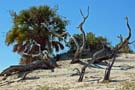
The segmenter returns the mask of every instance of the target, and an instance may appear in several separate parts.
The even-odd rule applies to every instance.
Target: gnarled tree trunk
[[[18,65],[14,65],[7,68],[0,73],[0,76],[4,76],[3,80],[4,79],[5,79],[9,76],[14,74],[18,74],[24,72],[25,74],[25,72],[34,70],[39,69],[49,69],[53,70],[54,68],[54,66],[47,62],[40,60],[36,60],[38,61],[35,61],[29,64]]]
[[[103,61],[104,60],[113,59],[111,63],[109,64],[108,65],[105,71],[104,79],[103,82],[107,82],[106,81],[108,82],[110,79],[109,80],[111,69],[116,59],[116,57],[119,51],[125,44],[129,43],[129,39],[131,38],[131,30],[130,26],[128,22],[128,17],[126,17],[127,25],[129,33],[128,35],[123,41],[120,45],[112,50],[112,54],[108,55],[109,56],[104,55],[94,58],[91,60],[90,61],[92,62],[90,62],[81,69],[80,78],[79,76],[78,82],[82,82],[84,75],[85,71],[89,64],[94,64],[95,60],[97,63]],[[98,50],[97,52],[99,52]]]
[[[41,51],[41,47],[40,44],[39,44],[35,41],[33,41],[35,45],[37,45],[39,48],[39,53],[35,54],[30,54],[26,52],[23,52],[20,54],[24,55],[34,57],[32,58],[39,57],[39,60],[34,61],[28,64],[14,65],[7,68],[0,73],[0,76],[4,76],[5,80],[6,78],[6,77],[16,73],[18,73],[30,71],[37,69],[51,69],[55,68],[55,64],[57,64],[53,62],[54,58],[50,56],[49,55],[47,50],[45,50]]]
[[[87,15],[88,16],[84,16],[81,10],[80,11],[81,14],[83,18],[83,20],[79,25],[77,28],[80,30],[83,35],[83,43],[80,48],[79,45],[76,40],[77,39],[73,38],[74,43],[75,41],[76,48],[77,48],[73,58],[71,62],[71,64],[73,64],[77,62],[79,62],[81,54],[85,46],[86,38],[85,33],[83,29],[83,25],[88,17],[89,15],[89,8],[88,6]]]

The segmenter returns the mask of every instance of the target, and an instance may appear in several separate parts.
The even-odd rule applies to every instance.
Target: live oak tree
[[[40,6],[38,7],[31,7],[31,8],[26,10],[22,10],[19,14],[14,13],[16,12],[11,12],[11,14],[13,18],[13,25],[11,29],[7,34],[6,39],[6,44],[9,45],[13,44],[13,51],[18,53],[22,56],[21,65],[13,65],[3,70],[0,74],[0,76],[4,76],[3,79],[4,80],[9,76],[14,74],[17,73],[18,75],[19,80],[23,80],[29,72],[30,71],[37,69],[50,69],[54,71],[53,69],[56,67],[56,59],[57,57],[52,56],[54,48],[57,51],[61,50],[59,49],[64,49],[64,47],[62,43],[66,38],[68,34],[67,33],[65,29],[68,21],[58,15],[56,11],[57,11],[57,8],[52,9],[48,6]]]
[[[60,49],[64,49],[64,47],[62,43],[67,36],[68,35],[62,33],[66,31],[65,30],[67,24],[67,20],[57,14],[57,8],[51,8],[48,6],[41,6],[37,7],[32,7],[28,9],[20,11],[17,15],[16,12],[11,12],[11,16],[13,17],[13,24],[10,31],[7,33],[6,40],[6,44],[9,45],[13,44],[13,51],[18,53],[21,54],[22,57],[20,63],[23,64],[31,63],[32,61],[37,60],[38,57],[31,57],[30,54],[35,54],[39,53],[39,49],[41,49],[41,51],[46,50],[51,54],[53,53],[54,49],[56,50],[54,51],[59,51]],[[36,46],[34,42],[35,42],[40,45],[40,47]],[[29,54],[29,56],[23,55],[23,53],[25,53]]]
[[[86,43],[84,49],[82,53],[82,55],[86,53],[87,52],[89,53],[84,57],[91,57],[89,56],[98,50],[102,49],[102,43],[103,41],[106,45],[110,45],[111,46],[107,39],[105,37],[101,36],[97,36],[91,32],[90,32],[86,34]],[[67,45],[69,48],[68,54],[69,52],[71,54],[72,53],[73,55],[76,49],[76,47],[74,41],[71,39],[70,38],[68,45]],[[82,43],[83,40],[82,39],[83,35],[81,34],[74,34],[73,36],[77,41],[80,47],[81,45],[83,42]]]

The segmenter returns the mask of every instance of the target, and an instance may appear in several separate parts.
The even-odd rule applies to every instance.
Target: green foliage
[[[90,32],[91,33],[87,33],[86,40],[86,48],[92,50],[90,51],[94,51],[98,50],[102,48],[102,44],[101,43],[103,42],[107,44],[109,44],[107,40],[107,39],[102,36],[97,36],[96,38],[95,34],[94,34]]]
[[[133,53],[133,51],[128,44],[124,44],[126,45],[120,49],[119,52],[122,53]],[[115,46],[116,47],[117,47],[122,43],[120,43]]]
[[[74,36],[80,46],[82,43],[82,34],[75,34],[74,33],[73,38]],[[76,48],[76,47],[74,42],[71,38],[68,43],[68,48],[69,46],[70,50],[75,50]]]
[[[63,42],[65,38],[66,40],[66,35],[61,37],[55,36],[57,35],[53,33],[62,34],[64,31],[65,33],[65,28],[68,23],[67,20],[66,20],[58,15],[57,13],[57,9],[55,8],[51,8],[48,6],[41,6],[37,7],[32,7],[26,10],[24,10],[20,11],[17,15],[15,12],[12,14],[13,20],[13,25],[11,29],[7,34],[6,39],[6,43],[7,45],[14,44],[14,51],[19,53],[20,52],[24,51],[25,48],[29,48],[25,46],[30,46],[31,43],[30,42],[34,40],[41,45],[41,50],[48,48],[48,49],[51,53],[54,49],[54,47],[56,51],[59,51],[60,49],[64,49],[64,47],[62,43],[62,40]],[[36,49],[32,49],[34,50],[30,53],[36,53]]]
[[[86,44],[85,49],[90,49],[91,51],[95,51],[101,49],[102,48],[102,44],[101,43],[103,42],[109,45],[111,44],[107,41],[107,39],[101,36],[97,36],[91,32],[90,32],[86,34]],[[74,35],[73,35],[76,39],[80,46],[81,44],[82,46],[82,34],[76,34]],[[74,51],[76,48],[75,44],[71,38],[69,41],[69,46],[70,50],[68,51]]]

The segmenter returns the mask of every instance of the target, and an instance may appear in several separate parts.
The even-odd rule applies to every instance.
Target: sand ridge
[[[51,72],[51,70],[37,70],[33,71],[27,75],[27,79],[23,81],[11,83],[12,84],[8,84],[1,86],[0,85],[0,90],[38,90],[119,90],[119,88],[123,87],[124,84],[122,83],[131,82],[135,82],[135,68],[129,69],[127,70],[113,69],[111,72],[110,80],[111,78],[112,82],[108,83],[101,83],[102,80],[104,76],[105,69],[103,68],[94,68],[90,67],[86,69],[85,77],[84,78],[83,82],[77,82],[79,76],[70,76],[76,72],[72,70],[75,68],[81,69],[82,65],[78,64],[70,64],[70,60],[65,60],[67,61],[59,61],[58,64],[62,65],[61,67],[57,68],[56,67],[54,72]],[[114,64],[114,66],[130,66],[134,67],[135,65],[135,54],[121,54],[119,56]],[[13,76],[8,78],[8,80],[16,79],[16,75]],[[81,60],[84,61],[86,61],[86,59]],[[1,84],[3,82],[1,81],[0,81]]]

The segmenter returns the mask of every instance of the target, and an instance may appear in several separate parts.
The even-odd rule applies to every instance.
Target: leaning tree
[[[11,12],[11,16],[13,17],[13,25],[11,29],[7,34],[6,39],[6,44],[9,45],[13,44],[13,51],[18,53],[22,56],[21,59],[20,63],[23,64],[27,64],[38,59],[40,57],[32,57],[31,54],[37,54],[39,53],[39,49],[42,51],[47,50],[48,52],[48,53],[52,54],[54,50],[59,51],[60,49],[64,49],[64,45],[62,43],[66,37],[67,35],[62,33],[66,32],[65,31],[65,28],[67,24],[67,20],[66,20],[59,15],[57,13],[57,8],[51,8],[48,6],[41,6],[37,7],[32,7],[29,9],[20,11],[19,14],[14,13],[16,12]]]
[[[81,70],[80,72],[80,76],[78,80],[80,82],[82,82],[85,72],[86,68],[91,64],[96,64],[102,62],[103,60],[107,60],[112,59],[112,62],[108,63],[106,68],[104,77],[103,82],[108,82],[111,80],[109,79],[110,75],[111,69],[116,59],[116,57],[120,50],[126,45],[135,42],[133,41],[134,42],[129,42],[129,41],[131,37],[131,30],[130,26],[128,22],[128,17],[126,17],[126,22],[128,29],[128,36],[118,45],[116,45],[118,46],[112,49],[109,47],[103,44],[103,48],[100,50],[94,53],[92,58],[93,59],[89,60],[88,64],[84,65]]]

